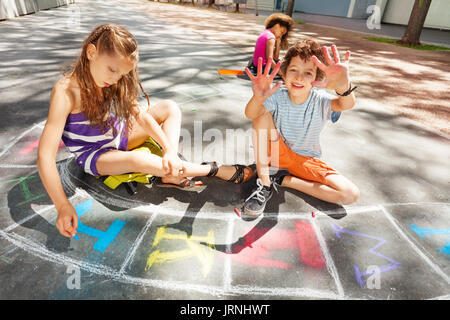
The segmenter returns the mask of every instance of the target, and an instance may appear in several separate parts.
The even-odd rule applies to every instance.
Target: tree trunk
[[[415,0],[414,6],[412,10],[406,30],[404,35],[402,39],[398,43],[409,46],[421,45],[419,40],[427,14],[432,0]]]
[[[215,2],[215,0],[209,0],[209,4],[208,7],[212,7],[212,6]]]
[[[235,11],[237,14],[239,11],[239,4],[237,1]]]
[[[292,17],[294,5],[295,4],[295,0],[289,0],[288,3],[286,11],[286,14],[291,17]]]

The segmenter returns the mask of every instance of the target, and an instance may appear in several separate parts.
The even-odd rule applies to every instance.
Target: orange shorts
[[[326,185],[327,183],[326,177],[331,174],[339,174],[338,172],[319,159],[312,157],[300,155],[291,150],[284,142],[281,136],[278,134],[278,141],[272,141],[269,143],[270,165],[276,167],[289,170],[290,174],[299,178],[312,181],[319,182]]]

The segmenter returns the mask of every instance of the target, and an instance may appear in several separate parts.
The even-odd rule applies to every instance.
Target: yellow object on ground
[[[141,173],[130,173],[126,174],[110,176],[104,180],[104,184],[112,189],[116,189],[120,184],[135,181],[139,183],[149,183],[152,175]],[[162,151],[155,141],[150,137],[144,144],[137,148],[133,149],[133,151],[142,151],[157,155],[162,156]]]

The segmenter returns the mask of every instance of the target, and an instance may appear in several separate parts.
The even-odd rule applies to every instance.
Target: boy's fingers
[[[316,56],[312,56],[311,58],[314,64],[316,64],[317,67],[321,70],[325,72],[326,67]]]
[[[351,52],[348,50],[347,49],[345,56],[344,62],[349,62]]]
[[[272,81],[274,78],[277,74],[281,66],[281,61],[279,61],[276,65],[272,72],[270,77]]]
[[[257,76],[261,75],[262,73],[262,57],[259,57],[258,60],[257,72]]]
[[[272,87],[271,94],[272,94],[276,92],[280,87],[283,83],[283,81],[279,80],[281,81],[277,81],[277,82],[273,88]]]
[[[332,64],[331,57],[329,53],[328,48],[325,46],[323,46],[323,51],[325,59],[328,65],[331,65]]]
[[[331,47],[333,54],[335,63],[337,64],[340,63],[340,59],[338,51],[336,45],[332,45]]]
[[[273,59],[272,57],[269,57],[265,66],[264,75],[266,77],[268,76],[270,71]]]
[[[253,81],[255,78],[249,69],[246,67],[245,70],[246,73],[250,79],[251,80]]]

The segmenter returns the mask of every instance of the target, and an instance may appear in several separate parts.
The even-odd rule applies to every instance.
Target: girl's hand
[[[177,153],[169,151],[169,152],[163,154],[162,161],[163,168],[166,174],[166,175],[176,177],[182,175],[183,169],[184,171],[182,160],[178,157]]]
[[[245,71],[249,77],[252,82],[252,87],[255,98],[265,101],[269,97],[276,92],[283,82],[279,81],[273,86],[273,80],[280,68],[281,62],[279,61],[276,65],[273,71],[269,74],[273,60],[271,56],[268,58],[266,66],[264,73],[262,73],[262,59],[261,57],[258,59],[257,74],[256,78],[247,67]]]
[[[56,222],[56,226],[59,232],[64,236],[68,237],[72,237],[76,235],[78,224],[78,217],[74,207],[69,203],[62,206],[58,211],[58,216]]]
[[[340,61],[339,53],[335,45],[332,45],[331,48],[334,56],[334,60],[332,60],[327,48],[325,45],[323,48],[325,59],[328,65],[323,64],[316,56],[312,56],[312,60],[320,70],[322,70],[325,74],[326,79],[323,81],[313,81],[311,85],[325,88],[334,90],[342,93],[348,90],[350,81],[349,72],[349,65],[350,51],[347,51],[343,62]]]

